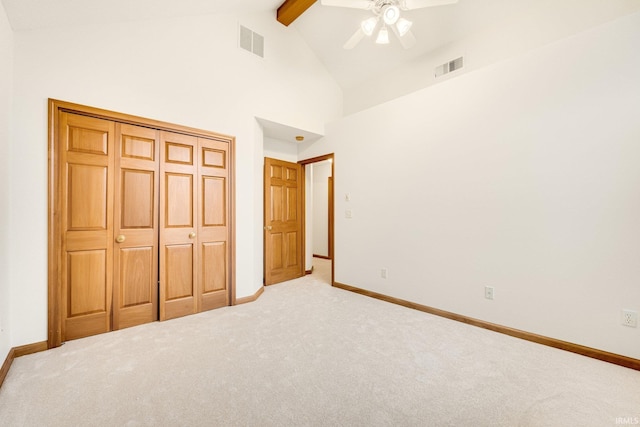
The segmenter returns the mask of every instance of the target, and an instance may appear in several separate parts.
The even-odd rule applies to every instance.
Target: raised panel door
[[[115,178],[116,186],[114,228],[113,238],[115,247],[114,262],[113,329],[119,329],[158,320],[158,243],[159,223],[158,219],[159,163],[159,131],[139,126],[117,123],[116,127],[115,162]]]
[[[114,153],[114,124],[109,121],[61,112],[58,137],[60,142],[58,149],[59,161],[60,202],[62,243],[60,264],[62,329],[61,334],[63,340],[79,338],[111,330],[111,322],[113,263],[113,215],[114,181],[113,171]]]
[[[301,166],[297,164],[269,158],[265,158],[264,195],[264,217],[265,284],[269,285],[300,277],[304,274],[302,243],[302,179]]]
[[[160,321],[198,312],[199,289],[198,284],[198,264],[199,260],[197,244],[198,233],[197,222],[199,181],[198,176],[198,137],[163,131],[159,134],[161,146],[160,153],[160,252],[159,287]]]
[[[197,242],[198,246],[198,311],[203,311],[229,305],[230,301],[228,283],[229,271],[228,273],[229,257],[228,243],[229,229],[228,221],[229,213],[229,172],[228,168],[229,142],[203,138],[198,138],[199,161],[198,176],[200,188],[199,198]]]

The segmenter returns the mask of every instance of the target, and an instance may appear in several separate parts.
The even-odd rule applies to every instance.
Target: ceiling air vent
[[[264,37],[241,25],[239,35],[239,46],[243,49],[263,58],[264,58]]]
[[[463,67],[463,56],[453,60],[439,66],[435,67],[435,77],[437,78],[441,76],[457,70]]]

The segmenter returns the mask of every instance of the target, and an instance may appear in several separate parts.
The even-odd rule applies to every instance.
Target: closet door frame
[[[228,143],[229,149],[228,156],[229,164],[228,229],[228,287],[230,305],[236,305],[236,294],[235,225],[235,137],[155,120],[53,99],[48,99],[48,106],[48,260],[48,333],[47,344],[48,348],[58,347],[63,343],[62,334],[62,322],[64,317],[61,311],[63,289],[61,269],[62,257],[62,238],[60,188],[58,147],[59,143],[60,113],[64,112],[108,120],[118,123],[136,125],[164,131],[217,140]]]

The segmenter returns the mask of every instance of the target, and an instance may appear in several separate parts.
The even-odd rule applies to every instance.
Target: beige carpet
[[[327,283],[328,263],[317,259],[316,274],[267,288],[259,301],[165,322],[151,324],[66,343],[60,348],[16,359],[0,393],[0,426],[377,426],[615,426],[617,418],[632,420],[640,415],[640,372],[560,351],[332,288]]]

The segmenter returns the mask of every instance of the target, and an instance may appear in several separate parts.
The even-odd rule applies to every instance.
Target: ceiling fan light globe
[[[382,27],[384,28],[381,28],[377,36],[376,43],[379,44],[389,44],[390,40],[389,39],[389,33],[386,27]]]
[[[388,25],[392,25],[396,23],[400,17],[400,11],[398,7],[394,5],[388,5],[383,8],[382,14],[384,22]]]
[[[406,19],[402,18],[400,18],[397,23],[396,27],[400,36],[401,37],[405,35],[410,29],[412,25],[412,22]]]
[[[373,17],[371,17],[361,22],[361,28],[365,35],[370,36],[372,35],[374,31],[377,24],[377,18]]]

